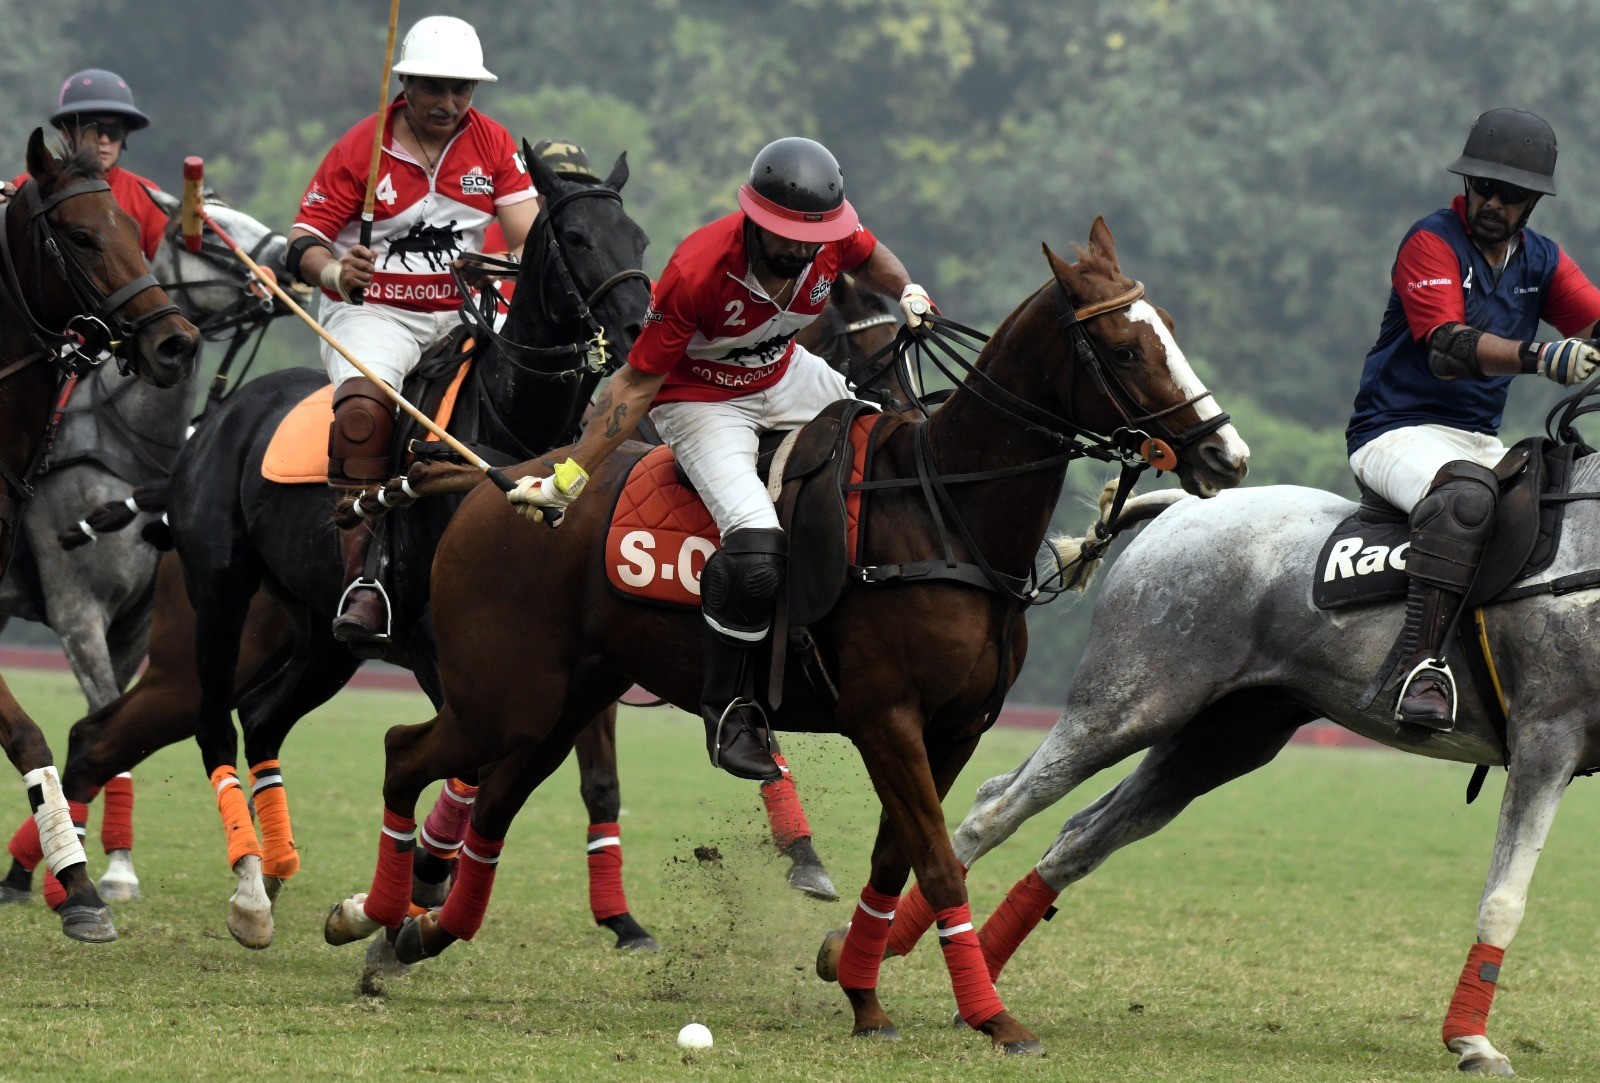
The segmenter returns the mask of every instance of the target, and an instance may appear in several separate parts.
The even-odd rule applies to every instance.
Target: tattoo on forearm
[[[628,404],[618,404],[607,420],[605,433],[608,438],[615,438],[621,433],[624,421],[628,412]]]

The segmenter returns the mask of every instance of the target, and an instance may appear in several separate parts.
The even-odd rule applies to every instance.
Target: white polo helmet
[[[400,60],[391,68],[396,75],[424,76],[447,79],[495,82],[498,78],[484,67],[482,47],[473,26],[458,18],[449,16],[429,16],[418,21],[405,36],[400,53]]]

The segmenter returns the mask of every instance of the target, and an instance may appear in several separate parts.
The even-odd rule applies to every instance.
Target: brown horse
[[[891,1035],[895,1029],[876,996],[877,971],[895,900],[913,868],[938,914],[945,954],[963,1019],[1006,1051],[1037,1051],[1036,1037],[1008,1014],[989,981],[939,802],[987,727],[1025,656],[1025,587],[1071,459],[1085,455],[1128,461],[1144,445],[1191,490],[1208,496],[1243,479],[1249,451],[1184,361],[1164,317],[1119,269],[1110,230],[1097,218],[1075,265],[1046,250],[1052,277],[1000,325],[957,392],[926,422],[890,418],[870,466],[860,576],[892,583],[849,582],[831,614],[811,627],[831,668],[837,699],[790,671],[773,724],[780,729],[843,733],[857,745],[883,808],[870,877],[844,948],[843,979],[858,1035]],[[528,526],[497,491],[481,486],[468,497],[444,534],[434,565],[432,584],[445,704],[430,722],[389,730],[378,865],[371,890],[334,905],[326,933],[359,915],[396,930],[396,953],[407,962],[436,955],[480,928],[506,831],[529,794],[565,759],[579,730],[597,710],[635,682],[689,710],[697,707],[701,686],[699,614],[636,604],[612,592],[597,556],[615,495],[641,448],[599,468],[558,529]],[[426,784],[446,774],[474,775],[480,784],[457,881],[442,909],[406,922],[416,801]]]
[[[27,145],[28,180],[0,211],[0,345],[0,570],[9,562],[15,540],[15,522],[52,427],[52,409],[67,378],[113,355],[157,386],[173,386],[190,372],[199,337],[150,274],[140,248],[136,225],[115,203],[92,148],[59,157],[46,147],[41,129],[35,129]],[[93,943],[116,939],[110,914],[88,876],[84,855],[44,737],[0,679],[0,745],[24,779],[42,838],[45,858],[66,889],[67,899],[58,910],[66,936]]]

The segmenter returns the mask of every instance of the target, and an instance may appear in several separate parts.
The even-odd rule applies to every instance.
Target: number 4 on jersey
[[[386,205],[391,207],[398,201],[398,194],[393,184],[391,175],[385,172],[375,190],[375,197]]]

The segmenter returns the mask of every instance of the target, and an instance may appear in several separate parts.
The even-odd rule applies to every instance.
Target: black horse
[[[331,516],[338,494],[321,485],[287,485],[266,481],[261,471],[265,450],[281,418],[326,380],[322,373],[303,369],[273,373],[242,388],[200,428],[177,461],[169,494],[169,521],[196,613],[195,650],[201,696],[196,732],[206,772],[222,790],[233,776],[238,742],[231,718],[240,641],[251,599],[263,584],[295,626],[291,649],[239,702],[248,724],[245,750],[251,766],[275,761],[280,743],[297,720],[340,690],[361,663],[328,632],[342,589],[341,567]],[[575,436],[583,408],[603,373],[604,361],[623,358],[639,330],[648,300],[648,277],[639,269],[648,238],[624,211],[620,191],[629,175],[624,154],[601,185],[566,182],[530,153],[526,161],[547,204],[528,236],[521,280],[500,333],[481,322],[476,359],[459,396],[449,428],[491,459],[518,460]],[[397,518],[384,541],[393,625],[390,660],[412,668],[426,693],[439,699],[429,611],[428,574],[437,540],[454,509],[448,505]],[[240,880],[229,918],[229,929],[245,946],[266,947],[272,938],[271,902],[264,881],[260,846],[248,819],[230,828],[230,863]]]

